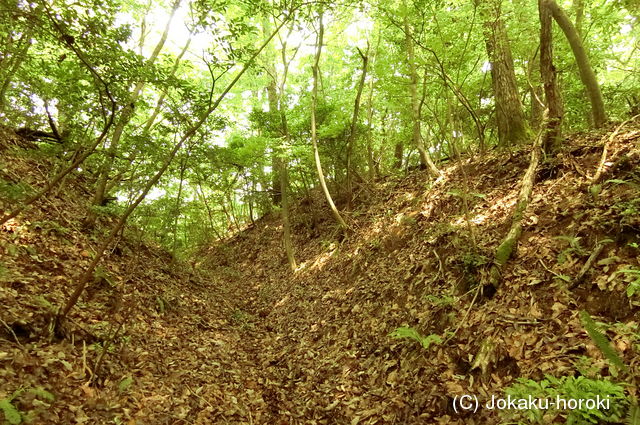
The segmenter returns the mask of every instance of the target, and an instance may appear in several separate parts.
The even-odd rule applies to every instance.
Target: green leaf
[[[39,388],[35,388],[29,389],[29,392],[33,393],[35,395],[39,398],[52,402],[56,399],[54,395],[43,388],[41,387],[37,387]]]
[[[118,388],[120,392],[124,392],[130,387],[133,382],[134,381],[132,377],[126,377],[119,383]]]
[[[625,423],[628,425],[640,425],[640,406],[636,404],[633,404],[629,409]]]
[[[0,408],[9,424],[13,425],[17,425],[22,423],[22,418],[20,413],[11,402],[7,399],[2,399],[0,402]]]
[[[421,335],[418,331],[411,327],[398,327],[388,335],[392,337],[398,339],[411,339],[419,343],[423,348],[428,349],[432,343],[440,344],[442,341],[441,337],[435,334],[431,334],[425,337]]]
[[[595,322],[591,317],[588,312],[584,310],[580,312],[581,321],[588,334],[596,345],[611,364],[622,370],[628,369],[613,347],[607,337],[598,330]]]

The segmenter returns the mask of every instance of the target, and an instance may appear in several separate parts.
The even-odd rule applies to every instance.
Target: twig
[[[203,401],[210,407],[213,409],[215,409],[213,405],[207,400],[198,394],[193,391],[188,384],[185,383],[185,385],[190,392],[199,399]]]
[[[12,335],[13,336],[15,340],[17,345],[24,349],[23,345],[20,342],[17,336],[13,330],[4,320],[0,319],[0,321],[7,329]]]
[[[612,241],[606,238],[605,240],[598,242],[595,248],[583,266],[578,274],[573,280],[569,286],[569,289],[572,289],[579,285],[583,280],[586,274],[598,257],[604,248],[605,244]]]
[[[437,274],[436,279],[439,274],[440,276],[441,274],[444,278],[444,274],[442,261],[440,257],[435,249],[432,250],[438,261],[439,265],[438,275]]]
[[[634,120],[640,116],[640,114],[638,114],[620,124],[615,130],[609,137],[603,148],[602,155],[597,169],[595,174],[590,180],[590,184],[597,184],[601,177],[603,172],[606,159],[608,152],[608,148],[623,126]]]
[[[482,285],[478,285],[474,297],[471,302],[464,316],[454,331],[443,343],[444,344],[445,344],[453,338],[461,327],[466,321],[470,312],[470,311],[474,304],[477,298],[480,291],[483,287]]]
[[[539,259],[539,263],[543,266],[544,269],[558,278],[564,281],[567,281],[567,277],[557,273],[552,270],[548,268],[542,260],[543,259]]]

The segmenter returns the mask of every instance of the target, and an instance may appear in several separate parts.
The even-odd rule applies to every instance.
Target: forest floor
[[[452,400],[467,393],[485,400],[501,395],[521,377],[540,381],[545,375],[603,377],[625,384],[625,397],[636,397],[640,381],[640,295],[626,296],[637,275],[621,271],[640,267],[640,124],[627,124],[612,137],[613,127],[604,132],[572,135],[564,143],[563,152],[539,168],[531,203],[524,216],[524,231],[515,256],[502,271],[503,284],[497,292],[483,291],[496,248],[509,228],[521,178],[528,164],[528,148],[443,164],[444,177],[433,183],[422,170],[358,188],[354,209],[344,213],[352,230],[344,239],[319,194],[298,201],[291,212],[298,270],[290,272],[281,242],[282,223],[277,213],[262,218],[247,230],[201,250],[190,264],[172,264],[172,257],[132,228],[114,245],[60,335],[49,335],[50,320],[72,291],[77,274],[91,261],[94,248],[116,218],[106,214],[92,233],[80,228],[91,186],[79,177],[70,177],[63,188],[0,229],[0,408],[8,423],[61,424],[471,424],[511,423],[526,419],[523,413],[481,409],[475,413],[455,413]],[[0,137],[3,196],[22,187],[41,187],[54,166],[54,160],[6,130]],[[589,337],[579,317],[583,309],[599,322],[629,370],[618,374]],[[424,346],[410,339],[391,338],[390,332],[407,325],[425,337]],[[605,172],[598,187],[587,183],[598,167],[606,143]],[[577,286],[570,285],[593,252],[600,253]],[[542,423],[565,423],[568,411],[549,411]],[[621,398],[611,411],[623,416],[626,407]]]

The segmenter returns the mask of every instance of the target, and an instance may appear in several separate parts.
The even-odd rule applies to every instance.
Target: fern
[[[518,378],[516,382],[505,389],[505,393],[515,399],[527,399],[531,398],[542,400],[546,399],[581,400],[596,400],[598,397],[609,400],[607,408],[601,409],[582,406],[569,410],[561,409],[561,405],[550,405],[546,407],[521,410],[502,410],[499,415],[516,423],[549,423],[545,420],[545,413],[552,417],[559,414],[566,417],[566,424],[591,424],[620,423],[629,404],[629,400],[625,396],[623,385],[602,379],[590,379],[583,376],[570,376],[556,377],[546,374],[544,379],[538,382],[530,379]]]
[[[633,404],[629,409],[627,415],[625,419],[625,424],[628,425],[640,425],[640,406],[637,404]]]
[[[580,314],[582,323],[588,334],[593,341],[610,363],[619,369],[623,370],[627,370],[627,366],[623,362],[618,354],[612,346],[608,338],[598,330],[595,322],[587,312],[583,310]]]
[[[640,270],[632,269],[624,269],[617,272],[618,273],[625,273],[633,276],[633,275],[637,276],[634,281],[630,282],[626,292],[628,297],[632,297],[636,292],[640,292]]]
[[[398,339],[411,339],[419,343],[424,349],[428,349],[432,343],[438,344],[442,343],[441,337],[435,334],[431,334],[427,336],[423,336],[417,331],[411,327],[399,327],[388,335],[392,337]]]
[[[0,410],[2,411],[7,422],[12,425],[17,425],[22,423],[22,417],[19,410],[13,405],[9,399],[2,399],[0,402]]]

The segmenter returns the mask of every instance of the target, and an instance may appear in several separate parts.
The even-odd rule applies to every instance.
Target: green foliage
[[[481,254],[474,252],[466,252],[462,258],[463,265],[466,271],[470,272],[474,272],[477,268],[490,263],[489,258]]]
[[[15,183],[5,180],[0,178],[0,198],[2,198],[11,201],[15,201],[20,200],[24,198],[28,195],[33,192],[33,189],[27,184],[23,182]]]
[[[578,256],[583,256],[587,254],[587,252],[581,245],[580,241],[581,237],[570,236],[564,235],[556,236],[555,235],[554,239],[566,242],[569,246],[561,251],[557,256],[557,260],[559,264],[563,264],[565,262],[574,254]]]
[[[515,412],[506,410],[501,411],[501,415],[506,416],[511,420],[518,420],[518,423],[528,423],[545,424],[547,418],[552,418],[558,415],[566,416],[566,423],[580,425],[608,423],[618,423],[624,416],[629,402],[621,385],[604,379],[595,380],[581,376],[566,376],[558,378],[546,374],[544,379],[538,382],[531,379],[519,378],[516,383],[505,389],[505,394],[515,399],[521,399],[548,400],[548,406],[542,403],[542,406],[550,408],[546,412],[539,408],[519,410]],[[557,400],[574,400],[578,403],[582,400],[582,405],[578,404],[574,410],[555,404]],[[598,409],[596,400],[608,401],[604,408]],[[591,404],[592,408],[588,408],[587,400]]]
[[[42,230],[46,234],[54,234],[62,236],[65,236],[71,232],[71,229],[68,228],[61,225],[57,222],[52,220],[46,220],[42,221],[37,221],[32,224],[34,229]]]
[[[604,182],[607,183],[613,183],[619,185],[624,184],[629,185],[635,188],[638,188],[638,184],[633,182],[620,179],[610,179]]]
[[[127,391],[133,383],[134,381],[133,377],[127,376],[119,382],[118,387],[118,391],[122,393]]]
[[[12,425],[16,425],[22,423],[23,419],[21,412],[13,405],[13,400],[15,399],[25,392],[25,389],[21,387],[13,393],[10,397],[0,400],[0,409],[4,414],[6,420]]]
[[[450,295],[446,295],[438,296],[429,294],[425,296],[425,300],[432,304],[433,306],[438,307],[448,306],[452,304],[457,301],[456,297]]]
[[[640,406],[636,403],[631,406],[628,411],[627,415],[625,419],[625,424],[628,425],[640,425]]]
[[[389,334],[390,337],[398,339],[410,339],[415,341],[419,343],[424,349],[428,349],[433,344],[442,344],[442,338],[435,334],[431,334],[427,336],[422,336],[418,331],[411,327],[405,327],[407,326],[397,328]]]
[[[30,392],[40,399],[46,400],[48,402],[52,402],[55,400],[55,396],[53,394],[41,387],[37,387],[39,388],[32,388],[28,390]]]
[[[618,354],[615,350],[606,336],[598,330],[597,325],[588,312],[583,310],[580,313],[581,322],[590,337],[612,366],[618,369],[625,370],[628,369]],[[615,370],[612,370],[612,374],[616,374]]]
[[[13,425],[17,425],[22,423],[22,417],[19,410],[11,403],[12,399],[2,399],[0,402],[0,409],[4,414],[5,419],[9,424]]]
[[[231,318],[232,322],[239,326],[243,329],[250,329],[254,327],[254,322],[253,324],[254,317],[250,314],[238,309],[237,309],[232,313]]]
[[[624,269],[617,272],[618,273],[622,273],[627,274],[635,278],[631,281],[630,281],[627,288],[626,292],[628,297],[631,297],[637,293],[640,293],[640,270],[629,268],[631,269]]]

